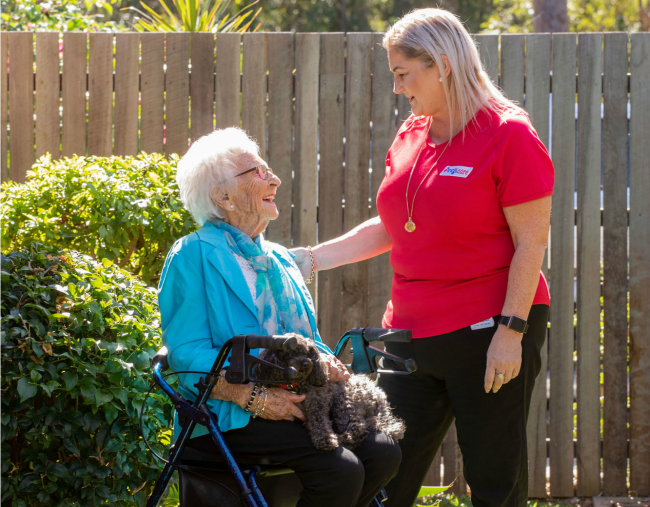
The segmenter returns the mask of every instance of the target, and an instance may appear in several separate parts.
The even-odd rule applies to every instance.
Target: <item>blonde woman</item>
[[[524,112],[504,96],[481,67],[478,52],[470,36],[455,16],[441,9],[419,9],[403,17],[387,33],[383,42],[394,77],[394,92],[408,97],[413,113],[402,125],[387,155],[385,176],[377,196],[378,215],[344,236],[312,248],[316,271],[368,259],[391,249],[391,263],[395,273],[383,326],[414,330],[411,344],[388,344],[388,351],[402,357],[415,357],[420,369],[411,376],[380,376],[379,380],[398,416],[407,422],[407,434],[400,443],[403,459],[397,476],[387,485],[388,507],[412,506],[432,460],[454,418],[474,506],[526,506],[527,493],[526,420],[535,379],[540,369],[540,350],[544,343],[550,302],[547,284],[540,270],[547,244],[555,172],[546,150]],[[308,249],[295,249],[296,260],[306,277],[312,270]]]

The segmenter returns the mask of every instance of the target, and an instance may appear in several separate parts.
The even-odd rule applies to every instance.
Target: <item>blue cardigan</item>
[[[260,334],[260,325],[253,299],[240,267],[235,259],[221,230],[206,222],[201,229],[178,240],[168,254],[162,272],[159,285],[159,304],[162,322],[163,342],[169,352],[169,364],[173,371],[192,370],[206,372],[210,370],[222,345],[235,334]],[[266,242],[309,308],[309,320],[314,333],[316,344],[321,351],[332,354],[330,349],[322,342],[316,326],[314,305],[300,272],[292,256],[287,249],[277,244]],[[244,427],[248,424],[251,415],[234,403],[210,399],[207,406],[216,414],[222,431]],[[179,393],[187,399],[194,400],[198,392],[194,385],[202,375],[196,374],[179,375]],[[193,437],[209,434],[204,426],[196,426]],[[174,426],[174,439],[179,435],[180,427],[175,415]]]

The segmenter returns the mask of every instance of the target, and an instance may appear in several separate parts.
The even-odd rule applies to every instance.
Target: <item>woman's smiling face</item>
[[[394,94],[402,93],[408,98],[413,114],[417,116],[435,116],[447,111],[447,105],[442,84],[439,80],[440,73],[437,65],[428,66],[423,61],[406,58],[403,53],[389,46],[388,51],[389,66],[394,76]]]
[[[224,201],[226,214],[226,221],[246,233],[254,237],[264,231],[270,220],[274,220],[280,215],[274,200],[277,188],[281,185],[281,180],[269,169],[267,174],[269,178],[265,180],[260,175],[259,171],[255,170],[237,177],[238,181],[237,191],[228,195],[228,200]],[[240,157],[237,162],[237,174],[259,166],[268,167],[264,160],[254,154],[247,154]]]

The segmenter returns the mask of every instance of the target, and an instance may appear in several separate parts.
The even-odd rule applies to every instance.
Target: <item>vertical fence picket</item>
[[[241,76],[241,35],[237,33],[217,33],[216,38],[216,88],[215,92],[216,112],[216,128],[225,128],[235,126],[240,127],[240,98]]]
[[[0,183],[7,180],[8,155],[7,134],[7,125],[8,113],[7,109],[8,85],[7,79],[8,43],[8,33],[3,31],[0,35],[0,155],[1,159],[0,164]]]
[[[296,67],[296,78],[295,147],[293,200],[294,204],[293,225],[293,234],[294,244],[302,246],[313,245],[317,242],[317,231],[316,227],[317,213],[318,113],[318,89],[320,50],[320,34],[297,34],[295,63]],[[315,283],[308,286],[312,297],[316,300]]]
[[[62,156],[67,157],[86,154],[86,100],[87,78],[87,34],[67,32],[63,36],[63,65],[62,88]]]
[[[215,60],[215,36],[211,33],[192,33],[190,42],[191,62],[190,93],[191,103],[191,140],[193,141],[213,131],[214,105],[214,82]]]
[[[555,497],[573,497],[573,366],[574,332],[573,320],[574,306],[573,288],[574,272],[574,232],[575,118],[576,34],[553,34],[553,57],[552,152],[555,169],[555,184],[551,233],[551,296],[553,303],[551,310],[551,323],[549,343],[549,357],[551,389],[549,410],[550,414],[549,435],[550,439],[551,495]]]
[[[501,34],[500,75],[500,86],[503,90],[508,98],[516,102],[523,107],[525,61],[524,60],[525,35],[517,34]]]
[[[650,496],[650,248],[650,201],[647,196],[650,185],[650,171],[647,164],[650,159],[650,145],[647,140],[650,129],[650,98],[647,87],[650,82],[650,33],[631,34],[630,143],[630,221],[629,226],[630,248],[630,434],[630,489],[638,496]]]
[[[340,33],[321,34],[319,129],[320,160],[319,183],[319,243],[341,236],[343,220],[342,198],[343,194],[343,138],[345,134],[345,77],[344,34]],[[319,306],[318,317],[319,327],[323,340],[332,348],[342,333],[341,316],[342,274],[343,268],[336,268],[318,273],[318,298]]]
[[[36,33],[36,84],[35,89],[36,101],[36,158],[40,157],[46,153],[50,153],[53,159],[58,159],[60,152],[59,142],[60,130],[59,105],[60,94],[59,71],[59,33]]]
[[[603,180],[604,210],[603,217],[604,235],[603,244],[604,266],[603,270],[604,338],[603,371],[604,383],[603,436],[603,494],[610,496],[624,496],[627,491],[627,358],[627,208],[626,198],[627,178],[627,51],[628,34],[624,33],[609,33],[604,35],[604,77],[603,99],[604,105],[603,128]]]
[[[385,173],[385,158],[394,138],[395,130],[395,96],[392,90],[393,78],[388,63],[386,50],[380,44],[384,34],[375,34],[373,48],[372,95],[371,113],[372,127],[372,140],[371,161],[372,165],[371,186],[371,216],[377,216],[376,201],[377,193]],[[368,325],[381,328],[382,318],[389,300],[393,273],[388,252],[368,260]]]
[[[266,97],[267,91],[266,34],[260,33],[244,33],[243,38],[242,106],[242,126],[258,144],[263,158],[266,158]],[[318,85],[318,66],[315,70],[316,91],[315,99],[317,105]]]
[[[411,108],[408,100],[403,93],[397,96],[397,111],[398,109],[397,118],[396,131],[400,128],[402,124],[411,114]]]
[[[368,204],[370,142],[371,76],[374,36],[370,33],[347,33],[346,134],[344,188],[345,201],[344,216],[344,230],[348,232],[369,218],[369,208]],[[368,326],[368,261],[344,266],[343,272],[342,323],[344,329]]]
[[[576,333],[577,359],[577,495],[581,497],[596,496],[600,491],[600,220],[601,121],[600,114],[602,79],[602,36],[598,34],[579,34],[578,39],[579,61],[578,80],[577,170],[577,323]]]
[[[139,88],[139,61],[140,51],[138,34],[132,33],[121,33],[116,35],[115,64],[115,131],[114,154],[123,156],[128,155],[135,156],[138,152],[138,110]]]
[[[166,151],[167,155],[175,153],[180,156],[184,155],[188,148],[189,132],[189,71],[188,67],[189,61],[189,33],[167,33],[166,38],[166,78],[165,82],[166,98],[165,117]]]
[[[109,156],[112,154],[113,133],[112,129],[113,121],[113,34],[103,33],[89,33],[88,94],[88,155]]]
[[[526,65],[528,72],[526,83],[525,106],[530,119],[539,137],[545,146],[549,147],[549,99],[551,55],[551,34],[535,34],[526,36]],[[548,339],[541,350],[542,365],[532,395],[527,427],[529,471],[529,498],[546,498],[547,420],[547,387],[546,383],[548,370]],[[548,251],[546,252],[543,266],[547,264]]]
[[[9,35],[9,83],[10,139],[10,161],[9,174],[12,180],[21,183],[25,181],[26,173],[31,167],[34,161],[34,122],[33,118],[34,110],[33,61],[34,48],[32,32],[14,32]]]
[[[142,60],[141,65],[140,88],[141,109],[140,132],[140,150],[149,153],[163,153],[164,149],[163,141],[164,131],[164,89],[165,85],[164,64],[164,34],[152,33],[140,34]]]
[[[483,67],[494,84],[498,84],[499,70],[499,53],[498,49],[499,37],[498,35],[475,35],[474,38],[477,43],[481,60]]]
[[[293,33],[275,33],[268,36],[268,53],[269,81],[268,126],[268,162],[270,166],[283,183],[276,195],[275,202],[279,212],[279,218],[270,224],[267,235],[270,240],[279,243],[288,248],[291,246],[292,199],[292,175],[293,99]]]
[[[445,485],[453,484],[449,491],[459,496],[467,494],[467,484],[463,474],[463,462],[461,453],[458,444],[455,420],[450,427],[446,436],[443,442],[442,451],[442,457],[444,464],[444,476],[443,480]]]
[[[424,481],[424,485],[429,486],[441,486],[441,477],[442,445],[441,445],[434,457],[432,464],[426,476]]]

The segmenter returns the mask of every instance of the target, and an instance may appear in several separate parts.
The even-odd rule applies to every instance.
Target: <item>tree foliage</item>
[[[124,506],[138,505],[148,495],[161,466],[146,449],[138,428],[138,415],[147,387],[150,359],[161,344],[159,319],[155,291],[106,260],[98,262],[87,256],[72,252],[63,253],[57,247],[32,244],[29,248],[2,256],[2,298],[1,315],[2,341],[2,503],[18,507],[34,506],[87,507],[101,505]],[[144,427],[153,440],[169,425],[170,407],[157,396],[148,406]],[[163,446],[154,443],[160,453]]]
[[[157,282],[166,255],[175,240],[193,231],[195,226],[191,216],[182,206],[175,179],[175,169],[179,158],[174,154],[170,160],[159,154],[142,154],[137,157],[77,157],[54,161],[47,155],[41,158],[28,173],[26,184],[2,183],[0,218],[2,222],[2,248],[5,252],[23,248],[35,242],[76,250],[98,259],[105,258],[139,276],[151,286]]]
[[[261,9],[253,10],[254,3],[246,5],[238,12],[231,16],[227,9],[229,0],[216,0],[213,6],[211,0],[172,0],[173,11],[164,0],[159,0],[163,12],[158,12],[144,2],[140,2],[144,11],[131,7],[143,16],[134,27],[137,31],[144,32],[244,32],[249,30]]]
[[[117,16],[114,7],[119,0],[100,1],[96,2],[89,0],[84,1],[72,0],[51,0],[43,2],[36,0],[2,0],[2,31],[53,31],[60,32],[79,31],[108,32],[123,31],[127,30],[127,21],[124,16]]]

